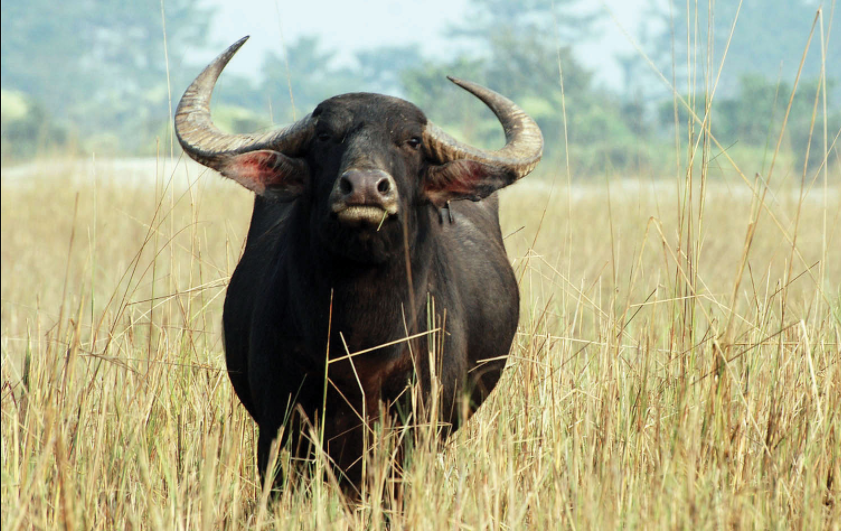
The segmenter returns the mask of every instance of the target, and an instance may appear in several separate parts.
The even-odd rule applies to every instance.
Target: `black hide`
[[[394,415],[408,385],[415,382],[426,399],[431,386],[429,347],[425,337],[405,342],[354,357],[331,364],[324,411],[325,357],[335,358],[402,339],[427,330],[429,301],[434,301],[436,324],[445,319],[443,341],[436,364],[442,392],[439,419],[450,427],[441,430],[445,437],[482,403],[498,381],[517,328],[519,303],[517,283],[506,255],[499,224],[497,190],[514,179],[505,169],[458,161],[449,168],[428,161],[420,144],[426,119],[420,110],[403,100],[370,94],[350,94],[326,100],[312,114],[319,121],[307,152],[295,160],[271,151],[260,170],[265,188],[256,198],[244,254],[230,281],[224,308],[224,332],[228,370],[237,395],[260,427],[258,457],[261,474],[266,472],[271,442],[283,425],[283,439],[291,438],[293,453],[306,458],[308,445],[301,418],[325,424],[324,442],[346,485],[359,485],[364,434],[359,417],[365,411],[372,422],[384,411]],[[389,173],[397,192],[397,212],[374,223],[343,224],[332,210],[337,180],[349,169]],[[254,158],[232,161],[230,173],[243,172],[242,164],[254,164]],[[454,202],[442,208],[441,194]]]

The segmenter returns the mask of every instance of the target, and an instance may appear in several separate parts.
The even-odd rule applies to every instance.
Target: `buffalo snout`
[[[396,184],[393,177],[388,173],[379,169],[352,168],[344,172],[337,180],[330,195],[331,209],[341,223],[354,226],[364,223],[377,226],[388,216],[398,214],[398,193]]]

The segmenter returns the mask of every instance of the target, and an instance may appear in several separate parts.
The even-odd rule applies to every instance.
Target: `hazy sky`
[[[265,50],[282,51],[281,28],[284,41],[291,43],[301,36],[318,35],[326,49],[336,50],[339,61],[350,61],[356,51],[377,46],[419,43],[428,57],[448,57],[454,53],[444,35],[449,25],[463,24],[470,16],[468,0],[367,0],[363,2],[342,1],[260,0],[207,0],[219,9],[211,34],[211,42],[219,47],[219,51],[244,35],[251,35],[250,41],[231,64],[229,69],[240,73],[258,72]],[[611,18],[606,15],[589,41],[575,46],[577,57],[596,73],[597,80],[615,88],[620,82],[620,74],[613,55],[619,52],[629,52],[634,49]],[[584,8],[590,10],[610,10],[630,34],[635,35],[647,0],[606,0],[602,2],[580,2]],[[208,53],[206,57],[197,57],[197,61],[212,59],[214,53]],[[546,39],[555,39],[550,33]]]

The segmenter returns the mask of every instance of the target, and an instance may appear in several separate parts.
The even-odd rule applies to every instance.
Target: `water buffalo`
[[[488,105],[504,127],[506,143],[501,150],[487,151],[456,141],[428,120],[420,109],[403,99],[370,93],[341,94],[324,101],[310,114],[288,127],[262,134],[225,134],[213,125],[208,103],[219,74],[248,37],[235,43],[208,66],[185,91],[177,110],[174,127],[185,154],[256,193],[246,247],[227,289],[223,321],[227,368],[236,394],[259,426],[258,467],[265,476],[272,443],[282,426],[283,441],[291,437],[293,452],[304,453],[302,418],[322,425],[325,448],[347,485],[359,485],[366,432],[362,423],[396,413],[409,385],[427,401],[434,381],[440,390],[439,415],[445,437],[479,406],[497,384],[518,325],[519,288],[505,251],[499,223],[497,190],[532,172],[542,156],[543,138],[535,122],[511,101],[479,84],[450,79]],[[424,332],[439,327],[435,346]]]

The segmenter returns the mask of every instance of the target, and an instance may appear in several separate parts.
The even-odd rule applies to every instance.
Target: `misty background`
[[[781,152],[787,164],[818,167],[824,161],[824,125],[831,145],[841,126],[841,40],[832,26],[836,3],[810,0],[729,0],[677,2],[666,0],[615,0],[598,3],[574,0],[431,0],[423,2],[320,2],[172,0],[127,2],[79,0],[64,3],[2,0],[2,164],[8,166],[38,158],[62,156],[130,157],[177,154],[170,118],[184,89],[209,61],[242,35],[252,36],[222,76],[214,96],[213,117],[219,127],[230,132],[266,130],[302,117],[323,99],[345,92],[378,92],[403,97],[419,105],[430,118],[457,137],[488,147],[500,147],[504,140],[498,123],[482,104],[447,81],[447,74],[479,82],[513,99],[538,121],[547,139],[542,173],[565,170],[568,159],[573,177],[586,178],[613,171],[625,175],[670,175],[700,126],[689,127],[691,114],[675,101],[670,83],[702,119],[714,86],[711,120],[713,134],[729,155],[748,164],[748,170],[761,172],[780,132],[796,81]],[[821,86],[822,64],[826,74],[826,111]],[[830,164],[838,162],[838,147],[830,151]],[[809,35],[821,4],[824,12]]]

